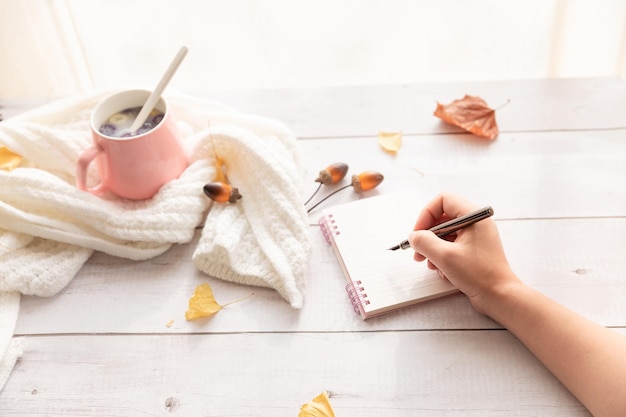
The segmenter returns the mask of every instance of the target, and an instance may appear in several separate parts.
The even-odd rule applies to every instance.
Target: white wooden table
[[[226,283],[197,272],[190,259],[196,242],[175,247],[161,256],[141,263],[96,253],[64,291],[51,298],[23,297],[15,335],[23,338],[24,352],[0,397],[1,416],[297,416],[301,405],[327,389],[337,417],[428,416],[589,416],[588,412],[509,332],[473,311],[465,296],[457,294],[363,322],[352,310],[344,290],[345,281],[330,247],[325,243],[316,224],[319,212],[313,211],[310,220],[314,247],[310,261],[304,309],[295,311],[273,291]],[[298,136],[307,169],[306,196],[315,188],[318,171],[336,160],[350,164],[350,174],[373,168],[385,174],[384,182],[367,196],[408,188],[429,197],[443,190],[458,193],[477,203],[491,204],[512,266],[526,282],[581,314],[626,335],[626,83],[619,79],[585,79],[335,88],[327,89],[205,93],[201,95],[248,112],[274,117],[287,123]],[[510,100],[496,115],[502,134],[491,143],[444,124],[432,116],[436,101],[447,103],[466,94],[480,95],[494,108]],[[195,286],[208,281],[221,303],[255,292],[255,296],[226,308],[210,319],[187,323],[183,315]],[[379,149],[376,136],[379,130],[404,132],[402,150],[394,158]],[[33,104],[14,101],[2,103],[5,118]],[[330,201],[334,204],[358,197],[346,191]]]

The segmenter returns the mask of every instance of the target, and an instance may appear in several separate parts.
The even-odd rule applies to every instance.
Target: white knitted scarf
[[[74,187],[76,161],[83,150],[91,145],[89,122],[90,112],[104,94],[72,99],[60,100],[0,123],[0,144],[23,156],[22,165],[11,171],[0,170],[0,391],[20,353],[19,343],[12,339],[19,308],[20,294],[53,296],[67,285],[95,250],[134,260],[145,260],[167,251],[172,244],[191,242],[196,228],[204,223],[200,240],[193,254],[193,261],[198,269],[214,277],[243,284],[273,288],[296,309],[302,307],[305,274],[310,245],[308,222],[302,199],[302,172],[296,139],[287,127],[277,121],[254,115],[239,113],[219,104],[182,96],[167,97],[182,133],[190,164],[179,178],[163,186],[152,199],[141,201],[124,200],[108,193],[99,198]],[[226,162],[228,179],[244,196],[235,204],[212,203],[203,193],[203,184],[216,179],[216,154]],[[90,182],[97,182],[97,173],[92,168]]]

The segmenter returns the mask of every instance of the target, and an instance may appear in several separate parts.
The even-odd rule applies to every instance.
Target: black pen
[[[490,206],[488,206],[462,216],[461,216],[428,229],[439,237],[441,238],[447,235],[455,232],[470,225],[493,215],[494,211]],[[405,240],[399,244],[387,249],[389,250],[408,249],[410,246],[409,240]]]

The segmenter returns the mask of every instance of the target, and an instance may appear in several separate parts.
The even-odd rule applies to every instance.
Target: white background
[[[190,52],[170,85],[188,92],[203,92],[216,89],[275,88],[519,79],[555,77],[626,76],[626,0],[527,0],[523,1],[451,0],[320,0],[310,1],[254,0],[204,1],[180,0],[20,0],[0,0],[0,98],[35,97],[54,97],[100,89],[124,87],[153,87],[181,45],[188,45]]]

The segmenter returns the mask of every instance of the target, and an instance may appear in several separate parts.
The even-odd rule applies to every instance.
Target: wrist
[[[521,297],[525,297],[530,288],[525,284],[511,271],[495,285],[493,285],[482,294],[479,307],[481,312],[506,327],[511,316],[513,308],[518,302]]]

